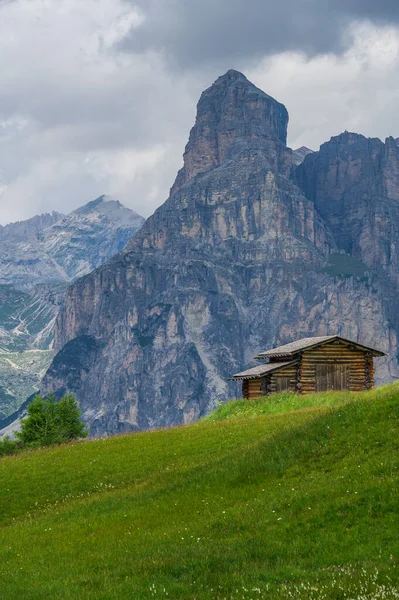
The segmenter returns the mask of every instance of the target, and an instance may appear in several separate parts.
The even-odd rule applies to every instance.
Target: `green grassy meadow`
[[[236,599],[327,599],[374,600],[399,598],[399,386],[391,385],[363,394],[335,393],[298,396],[287,394],[254,401],[235,401],[219,407],[216,412],[195,425],[85,442],[20,453],[0,460],[0,600],[130,599],[167,598],[175,600]]]

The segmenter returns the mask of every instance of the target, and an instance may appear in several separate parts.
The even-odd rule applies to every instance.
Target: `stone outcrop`
[[[197,175],[215,168],[237,156],[241,156],[246,152],[253,152],[258,148],[263,150],[268,148],[269,160],[273,161],[274,170],[288,170],[290,163],[290,152],[285,152],[288,120],[288,112],[284,106],[254,86],[239,72],[230,70],[201,95],[197,108],[196,122],[191,131],[189,140],[184,155],[184,166],[178,174],[172,193],[182,185]]]
[[[215,402],[239,395],[237,384],[228,380],[231,374],[247,366],[258,351],[301,337],[336,333],[376,346],[390,354],[379,366],[378,381],[387,381],[398,374],[396,360],[398,327],[392,319],[393,291],[365,255],[359,255],[362,275],[331,273],[333,257],[345,262],[347,250],[314,189],[320,152],[308,155],[296,173],[291,149],[286,147],[287,111],[282,105],[258,89],[241,74],[231,70],[201,95],[196,119],[184,156],[184,164],[171,190],[170,198],[149,218],[124,252],[71,286],[56,324],[56,345],[58,352],[42,383],[42,392],[75,392],[93,436],[192,422],[215,406]]]

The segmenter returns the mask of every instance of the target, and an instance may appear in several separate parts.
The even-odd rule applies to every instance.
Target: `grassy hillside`
[[[398,456],[399,387],[388,386],[363,395],[329,394],[300,397],[285,395],[257,401],[232,402],[196,425],[28,452],[0,460],[0,565],[1,599],[132,599],[163,598],[191,600],[220,599],[347,599],[358,600],[399,598],[399,549]]]

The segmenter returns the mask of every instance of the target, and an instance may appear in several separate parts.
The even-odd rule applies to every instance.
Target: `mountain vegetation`
[[[397,500],[399,477],[399,387],[394,384],[361,394],[333,393],[298,396],[284,394],[253,401],[235,401],[219,407],[215,412],[195,425],[74,443],[21,453],[0,459],[0,574],[2,599],[69,599],[172,598],[176,600],[240,599],[389,600],[399,597],[399,513]]]

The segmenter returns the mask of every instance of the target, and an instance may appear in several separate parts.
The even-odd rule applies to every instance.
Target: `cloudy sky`
[[[399,138],[399,0],[155,0],[0,0],[0,224],[27,218],[35,214],[53,210],[68,212],[103,193],[111,194],[147,217],[165,199],[179,167],[200,92],[231,67],[242,71],[259,87],[286,105],[290,113],[289,144],[293,147],[305,145],[315,149],[324,141],[346,129],[381,138],[391,135]]]

